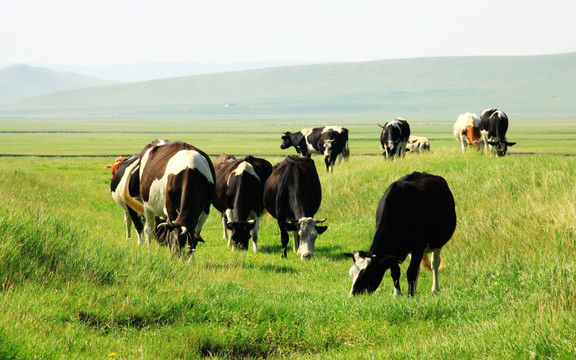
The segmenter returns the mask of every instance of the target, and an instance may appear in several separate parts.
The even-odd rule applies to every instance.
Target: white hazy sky
[[[0,63],[42,63],[88,65],[159,62],[223,63],[269,61],[355,61],[434,56],[515,55],[550,54],[576,51],[576,0],[201,0],[0,0]]]

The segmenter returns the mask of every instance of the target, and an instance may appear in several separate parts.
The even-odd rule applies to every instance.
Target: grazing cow
[[[503,111],[493,108],[491,109],[486,109],[482,114],[480,120],[480,128],[483,140],[484,140],[484,149],[487,154],[489,150],[494,153],[499,157],[506,156],[507,148],[516,144],[516,142],[508,142],[506,138],[506,134],[509,124],[507,115]]]
[[[123,196],[124,192],[128,192],[131,197],[138,198],[140,191],[139,178],[137,170],[139,163],[140,155],[136,154],[129,158],[119,157],[114,163],[111,168],[112,178],[110,188],[110,192],[114,200],[124,211],[124,220],[126,227],[126,239],[128,242],[131,238],[131,226],[133,222],[138,238],[138,245],[142,240],[142,235],[143,225],[139,214],[132,207],[128,206]]]
[[[408,142],[406,146],[406,152],[414,152],[421,153],[424,151],[430,151],[430,147],[428,139],[426,137],[414,136],[410,136],[408,140]]]
[[[384,150],[383,156],[391,159],[395,156],[404,157],[406,152],[406,147],[410,134],[410,128],[408,122],[402,118],[398,118],[389,122],[385,125],[377,124],[383,129],[380,137],[380,141]]]
[[[272,165],[264,159],[248,156],[242,160],[228,155],[221,155],[215,160],[214,165],[216,176],[216,187],[213,205],[222,215],[224,238],[228,238],[228,247],[233,245],[241,249],[248,249],[248,240],[252,237],[253,251],[257,252],[257,243],[260,218],[264,210],[263,199],[263,190],[264,184],[272,171]]]
[[[215,173],[212,163],[207,155],[200,150],[186,143],[177,141],[155,146],[143,150],[141,154],[140,177],[140,190],[143,202],[146,221],[145,228],[146,240],[149,246],[154,230],[156,217],[165,218],[165,222],[158,225],[158,238],[160,242],[169,245],[173,254],[178,254],[187,249],[191,260],[198,242],[203,242],[200,233],[202,227],[209,213],[209,208],[214,196],[215,180]]]
[[[336,159],[338,158],[340,163],[342,158],[347,160],[349,156],[348,135],[348,129],[337,126],[328,126],[309,129],[303,129],[297,133],[284,132],[282,139],[281,149],[286,149],[293,146],[300,155],[305,156],[309,156],[312,154],[323,154],[325,159],[326,170],[331,172]]]
[[[441,247],[451,238],[456,226],[456,217],[454,199],[450,189],[443,178],[425,173],[414,172],[399,179],[390,185],[379,202],[376,214],[376,229],[371,246],[368,252],[347,253],[346,255],[354,259],[354,265],[349,269],[349,274],[352,279],[351,296],[364,292],[373,292],[378,288],[387,269],[390,268],[396,295],[400,294],[400,264],[411,253],[411,259],[407,274],[409,295],[414,297],[420,263],[425,253],[432,253],[433,286],[431,291],[439,291],[438,274]]]
[[[283,249],[283,257],[287,257],[287,248],[289,239],[288,231],[292,231],[294,240],[294,250],[301,254],[301,259],[308,259],[313,255],[316,237],[325,231],[328,227],[316,225],[325,221],[327,219],[317,220],[313,218],[321,203],[321,186],[313,160],[307,157],[287,156],[284,160],[274,166],[272,173],[266,182],[264,188],[264,205],[268,212],[277,220],[281,234],[281,241]]]
[[[469,145],[474,146],[478,149],[481,149],[482,145],[480,129],[480,120],[476,114],[471,113],[467,112],[467,113],[459,115],[453,127],[453,133],[456,140],[460,141],[461,145],[462,153],[465,153],[465,148]]]

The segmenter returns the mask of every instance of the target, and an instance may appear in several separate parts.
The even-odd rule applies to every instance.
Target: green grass
[[[171,257],[168,250],[153,243],[150,249],[125,240],[122,212],[108,194],[109,172],[104,166],[115,158],[0,158],[0,359],[104,359],[291,358],[295,359],[464,358],[474,359],[533,358],[576,358],[576,313],[576,204],[576,157],[544,155],[487,158],[471,151],[463,156],[445,126],[420,125],[414,128],[436,129],[433,153],[407,157],[400,161],[387,161],[379,156],[354,155],[372,147],[371,139],[353,143],[351,160],[336,167],[334,174],[326,174],[316,156],[324,197],[317,217],[327,217],[328,232],[318,237],[314,259],[303,262],[293,253],[283,260],[276,221],[267,215],[262,220],[259,253],[227,250],[217,212],[213,209],[201,234],[207,243],[199,245],[195,265]],[[347,298],[351,283],[347,273],[352,261],[341,254],[348,251],[367,250],[373,236],[376,205],[389,183],[416,169],[445,177],[454,193],[458,218],[457,230],[443,252],[445,267],[440,274],[441,294],[430,294],[431,274],[422,271],[416,298],[393,297],[391,279],[387,274],[379,290],[372,295]],[[526,124],[510,133],[530,143],[542,135],[548,147],[544,152],[567,153],[576,151],[552,140],[560,131],[544,136]],[[240,154],[255,151],[257,147],[238,148],[222,134],[207,138],[211,124],[196,139],[215,153],[236,149]],[[45,152],[64,153],[70,149],[67,138],[49,138]],[[144,142],[130,148],[126,143],[108,144],[103,153],[137,153]],[[274,146],[267,158],[274,163],[281,159],[278,139],[272,138],[262,146]],[[96,131],[84,151],[95,151],[106,136]],[[371,125],[353,125],[359,140],[373,134]],[[116,134],[117,138],[136,144],[140,135]],[[270,125],[269,136],[285,127]],[[406,291],[404,264],[401,287]],[[287,127],[299,129],[300,122]],[[251,124],[240,125],[247,132]],[[566,123],[556,129],[570,129]],[[33,150],[27,143],[21,148]]]

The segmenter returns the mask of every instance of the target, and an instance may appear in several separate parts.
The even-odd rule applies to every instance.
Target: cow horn
[[[157,225],[157,228],[166,228],[168,227],[168,223],[166,222],[162,223],[161,223]]]
[[[253,219],[249,220],[246,222],[249,224],[254,224],[255,222],[255,220]]]
[[[381,123],[377,123],[378,126],[382,128],[384,128],[386,127],[380,124]]]
[[[188,231],[186,227],[185,226],[181,226],[181,231],[180,235],[185,235]]]
[[[322,223],[326,221],[327,219],[328,218],[324,218],[322,219],[315,219],[316,223]]]

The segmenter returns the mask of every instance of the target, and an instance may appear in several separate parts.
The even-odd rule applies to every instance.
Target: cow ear
[[[507,142],[507,146],[514,146],[516,143],[517,142]]]
[[[296,226],[292,223],[286,223],[285,225],[285,229],[288,231],[295,231],[297,230]]]
[[[355,253],[352,253],[348,252],[343,254],[347,257],[354,258]]]
[[[318,234],[322,234],[323,233],[327,230],[327,226],[316,226],[316,230]]]
[[[498,142],[488,141],[488,144],[494,146],[498,145]]]

